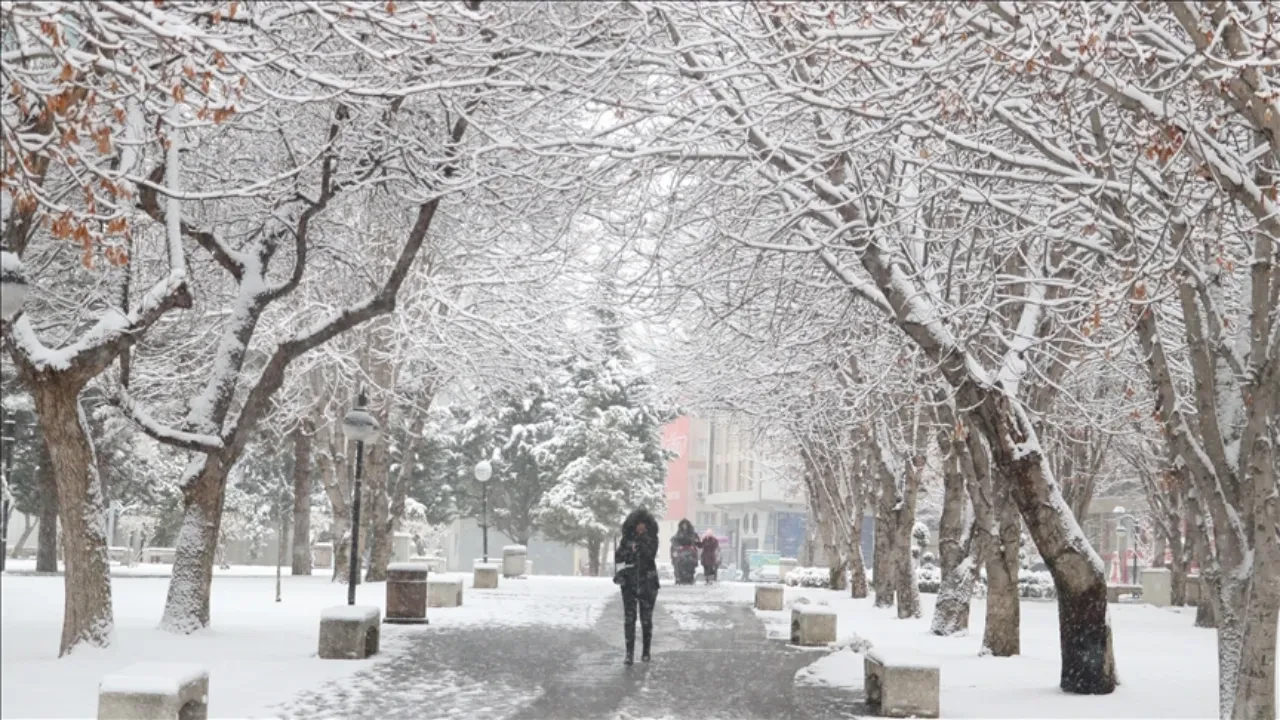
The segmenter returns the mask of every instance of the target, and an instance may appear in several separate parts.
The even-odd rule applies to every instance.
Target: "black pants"
[[[648,655],[652,639],[653,627],[652,619],[657,595],[657,590],[645,588],[639,589],[630,584],[622,585],[622,592],[624,611],[624,634],[628,654],[634,650],[635,640],[635,625],[638,611],[643,634],[643,652]]]

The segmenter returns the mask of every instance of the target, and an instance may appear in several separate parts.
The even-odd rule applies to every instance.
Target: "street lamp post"
[[[356,586],[359,581],[360,558],[359,552],[360,506],[365,443],[375,443],[379,435],[379,424],[367,410],[367,397],[362,389],[356,407],[346,414],[343,420],[343,430],[346,438],[356,443],[356,459],[353,492],[351,526],[351,542],[349,564],[348,593],[348,605],[355,605]]]
[[[488,563],[488,537],[487,504],[488,482],[492,475],[492,465],[487,461],[481,461],[475,466],[474,477],[481,486],[482,502],[482,519],[481,523],[483,548],[482,549],[484,563]]]

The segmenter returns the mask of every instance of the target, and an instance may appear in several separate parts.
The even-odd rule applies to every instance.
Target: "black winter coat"
[[[622,537],[614,554],[615,567],[621,568],[625,565],[630,566],[617,572],[624,589],[656,592],[660,586],[656,564],[656,556],[659,544],[657,522],[646,512],[639,518],[629,517],[622,529]],[[643,521],[647,526],[647,533],[642,536],[635,532],[635,525]]]

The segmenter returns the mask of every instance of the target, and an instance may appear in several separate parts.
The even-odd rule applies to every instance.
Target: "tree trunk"
[[[997,476],[992,477],[995,487],[995,511],[999,526],[999,534],[986,564],[988,581],[987,611],[983,645],[983,652],[999,657],[1010,657],[1020,654],[1020,601],[1018,579],[1020,567],[1019,556],[1022,525],[1018,509],[1009,496],[1008,485]]]
[[[38,473],[40,508],[37,541],[36,572],[56,573],[58,568],[58,554],[57,549],[59,509],[57,479],[47,445],[42,439],[39,443],[40,465]]]
[[[292,576],[311,576],[313,568],[311,554],[310,525],[312,485],[311,471],[312,437],[313,427],[308,419],[303,419],[293,435],[294,444],[293,511]]]
[[[392,535],[394,523],[390,515],[390,500],[388,496],[388,483],[390,456],[386,443],[379,443],[367,448],[364,485],[366,489],[365,499],[369,513],[365,539],[368,543],[369,563],[364,579],[373,582],[385,581],[386,573],[393,551]]]
[[[1000,482],[1000,494],[996,489],[998,481],[992,470],[987,445],[977,433],[965,431],[959,455],[964,472],[970,478],[969,493],[974,510],[973,537],[975,553],[987,570],[988,589],[984,633],[981,654],[1002,657],[1017,655],[1020,651],[1020,602],[1017,583],[1020,524],[1015,507],[1008,497],[1007,483]],[[1012,538],[1006,545],[1006,537]]]
[[[80,388],[41,374],[30,384],[56,483],[60,517],[66,541],[64,584],[65,590],[64,618],[59,655],[64,655],[80,644],[103,647],[109,645],[113,632],[113,615],[103,498],[94,460],[94,451],[78,399]]]
[[[13,550],[10,554],[10,558],[17,558],[23,549],[33,530],[33,525],[30,515],[23,513],[24,521],[24,528],[22,533],[14,546]]]
[[[955,455],[957,450],[948,439],[945,444],[939,441],[940,449],[949,454],[945,462],[943,511],[939,523],[939,557],[941,573],[941,582],[931,629],[934,634],[948,636],[966,630],[969,624],[969,605],[972,594],[972,578],[978,566],[972,559],[972,533],[967,538],[964,533],[964,521],[966,478],[961,470],[960,458]],[[950,435],[953,431],[949,426],[940,431]]]
[[[349,516],[345,514],[340,515],[334,514],[331,529],[333,548],[334,567],[331,581],[346,584],[349,579],[349,572],[351,537]]]
[[[851,536],[848,554],[848,563],[850,583],[850,594],[852,598],[859,599],[866,598],[868,594],[868,587],[865,564],[862,549],[863,510],[860,502],[855,502],[855,512],[851,527]]]
[[[602,542],[599,538],[592,537],[588,539],[586,544],[589,556],[589,575],[597,578],[600,574],[600,554]]]
[[[894,524],[893,520],[894,490],[891,484],[887,487],[883,477],[877,499],[876,524],[874,534],[875,538],[873,550],[873,586],[875,607],[892,607],[895,603],[895,582],[893,562],[894,552]]]
[[[280,521],[277,548],[275,602],[282,602],[282,569],[287,552],[291,516],[289,507],[287,503],[282,503],[280,509]]]
[[[903,496],[900,507],[896,511],[894,544],[893,549],[894,554],[895,582],[897,593],[897,614],[900,619],[917,618],[921,616],[920,599],[915,569],[916,565],[912,550],[918,492],[920,477],[924,467],[925,459],[923,455],[916,455],[911,459],[905,472]]]
[[[978,392],[968,385],[960,394],[964,405],[972,408],[970,415],[988,443],[997,481],[1007,487],[1053,578],[1058,596],[1061,656],[1060,689],[1075,694],[1108,694],[1116,690],[1115,664],[1108,615],[1106,581],[1101,561],[1088,543],[1052,479],[1036,441],[1034,430],[1011,406],[1008,397],[994,392]],[[1007,537],[1007,523],[1001,522],[1001,531],[1005,554],[1012,552]],[[1015,561],[1011,572],[1016,589],[1017,565]]]
[[[1169,567],[1171,574],[1171,604],[1176,607],[1180,607],[1186,605],[1186,596],[1187,574],[1182,539],[1180,535],[1169,538],[1170,552],[1172,559]],[[1163,550],[1155,556],[1163,561]]]
[[[177,633],[190,633],[208,627],[210,616],[210,596],[213,567],[222,516],[222,505],[225,498],[226,471],[219,459],[213,456],[207,456],[196,477],[184,485],[184,513],[175,548],[175,560],[161,625],[162,629]]]

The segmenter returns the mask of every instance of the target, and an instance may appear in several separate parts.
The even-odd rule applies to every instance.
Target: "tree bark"
[[[56,483],[60,518],[63,531],[71,541],[66,544],[64,581],[65,593],[64,618],[59,655],[64,655],[80,644],[103,647],[109,645],[113,632],[113,615],[103,498],[94,460],[94,451],[79,402],[80,385],[60,382],[63,378],[41,374],[30,384]]]
[[[895,491],[891,479],[881,478],[880,487],[877,498],[875,537],[873,552],[873,576],[872,581],[875,607],[892,607],[895,603],[895,587],[896,581],[893,570],[894,544],[894,515],[893,511]]]
[[[897,614],[900,619],[921,617],[920,598],[915,569],[916,563],[912,552],[913,536],[920,476],[924,469],[925,459],[924,454],[917,454],[910,460],[905,471],[903,496],[896,511],[894,547],[895,583],[897,594]]]
[[[23,513],[24,521],[25,519],[23,532],[17,540],[10,555],[11,558],[18,558],[26,543],[33,531],[33,526],[30,515]]]
[[[37,541],[36,572],[56,573],[58,568],[58,551],[57,547],[59,510],[57,480],[47,443],[39,440],[40,466],[38,473],[40,508]]]
[[[868,594],[868,585],[865,565],[862,548],[862,536],[864,520],[862,502],[860,498],[855,498],[854,507],[854,515],[851,525],[851,533],[848,556],[848,561],[850,584],[850,594],[852,598],[859,599],[866,598]],[[856,477],[853,482],[861,483],[861,477]]]
[[[602,544],[602,540],[596,537],[592,537],[587,540],[586,545],[589,556],[589,575],[597,578],[600,574],[600,553]]]
[[[970,498],[974,508],[973,539],[976,555],[987,570],[988,588],[984,633],[981,653],[1004,657],[1016,655],[1020,653],[1020,602],[1017,583],[1020,524],[1006,487],[998,494],[986,444],[981,437],[965,429],[962,443],[958,443],[959,456],[964,472],[970,479]],[[1001,549],[1007,534],[1012,536],[1012,543]]]
[[[311,551],[310,528],[312,483],[312,474],[311,460],[314,428],[309,418],[303,418],[293,435],[294,445],[293,510],[292,576],[311,576],[313,569]]]
[[[177,633],[191,633],[208,626],[210,617],[210,596],[212,573],[222,517],[222,506],[225,498],[226,470],[217,457],[209,454],[195,477],[183,487],[184,505],[183,518],[175,548],[175,562],[161,622],[161,629]]]
[[[939,558],[942,580],[944,585],[960,565],[966,554],[964,531],[964,518],[966,503],[966,487],[965,476],[961,473],[959,459],[951,456],[944,463],[944,495],[943,508],[939,523]],[[967,627],[967,615],[963,626]]]
[[[1020,654],[1020,601],[1018,580],[1020,567],[1019,554],[1021,543],[1022,520],[1017,507],[1010,497],[1009,484],[994,474],[994,508],[999,530],[999,535],[987,563],[988,590],[987,607],[987,623],[984,633],[983,651],[1001,658]],[[1060,624],[1064,621],[1060,615]]]

